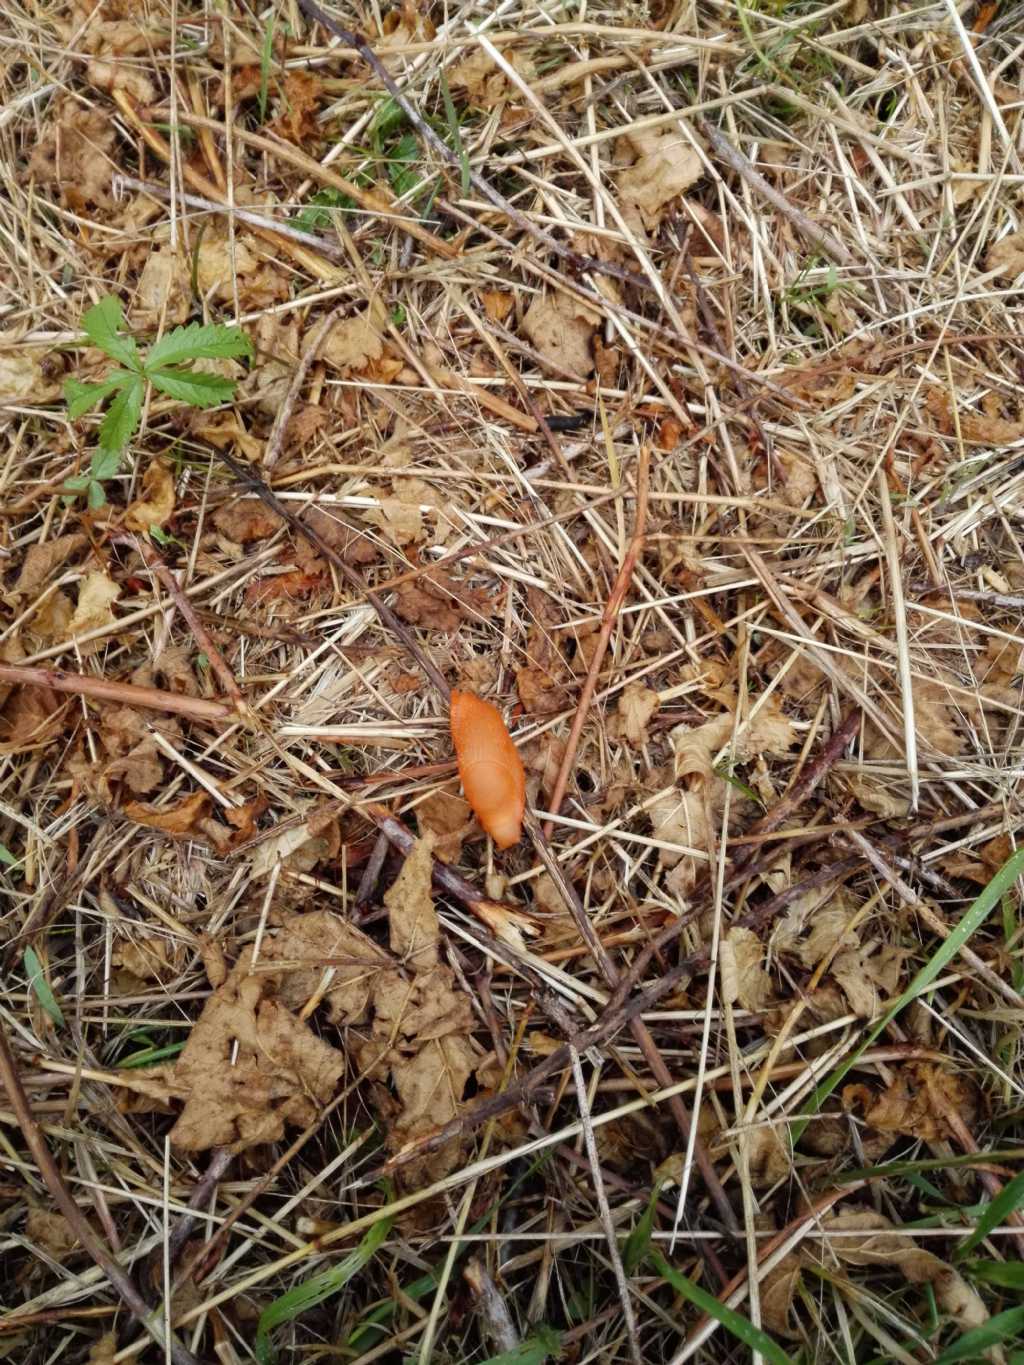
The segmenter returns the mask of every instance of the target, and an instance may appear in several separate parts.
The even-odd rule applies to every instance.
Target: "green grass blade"
[[[999,1193],[985,1207],[977,1222],[973,1231],[957,1248],[956,1257],[961,1258],[972,1250],[989,1235],[992,1229],[1001,1224],[1024,1203],[1024,1171],[1010,1180]]]
[[[295,1287],[267,1306],[259,1318],[253,1352],[260,1365],[269,1365],[273,1358],[270,1337],[271,1332],[280,1325],[292,1321],[304,1312],[338,1293],[352,1278],[368,1264],[390,1231],[391,1218],[383,1218],[370,1228],[358,1246],[342,1261]]]
[[[251,356],[253,352],[252,344],[247,334],[237,326],[192,323],[186,326],[177,327],[154,344],[146,357],[146,370],[150,371],[202,359],[231,359]]]
[[[660,1184],[656,1182],[647,1205],[636,1224],[627,1237],[622,1254],[623,1267],[627,1276],[632,1275],[647,1257],[650,1248],[655,1209],[660,1192]]]
[[[261,124],[265,122],[267,109],[270,71],[273,54],[273,42],[276,16],[272,12],[266,25],[261,46],[260,67],[260,78],[258,96],[259,120]]]
[[[471,187],[471,177],[468,157],[462,140],[458,118],[451,95],[446,75],[442,68],[440,79],[442,96],[451,144],[459,158],[461,171],[461,189],[464,196],[468,195]]]
[[[1024,1294],[1024,1261],[1001,1262],[973,1260],[965,1263],[962,1268],[972,1280]]]
[[[673,1268],[658,1251],[653,1251],[650,1259],[658,1273],[668,1280],[673,1289],[706,1314],[715,1319],[743,1344],[753,1350],[760,1352],[771,1365],[794,1365],[792,1358],[770,1337],[740,1314],[724,1305],[715,1297]]]
[[[139,368],[137,347],[133,338],[121,334],[123,315],[120,301],[111,294],[86,311],[82,319],[83,328],[91,343],[120,364],[133,371]]]
[[[915,976],[906,989],[869,1030],[853,1053],[832,1072],[814,1091],[803,1114],[790,1128],[791,1143],[795,1146],[811,1118],[819,1109],[824,1100],[834,1091],[866,1050],[908,1004],[925,991],[939,976],[986,919],[1005,894],[1024,872],[1024,847],[1012,855],[993,877],[930,959]]]
[[[61,1009],[47,980],[39,957],[30,946],[24,950],[23,961],[30,986],[43,1009],[57,1026],[63,1027],[65,1021]]]
[[[531,1336],[512,1350],[488,1358],[480,1365],[542,1365],[552,1357],[556,1356],[560,1348],[560,1334],[544,1324],[539,1324],[535,1328]]]
[[[933,1365],[951,1365],[955,1362],[984,1359],[990,1349],[1017,1335],[1024,1326],[1024,1307],[1017,1307],[995,1315],[982,1325],[967,1332],[938,1356]]]

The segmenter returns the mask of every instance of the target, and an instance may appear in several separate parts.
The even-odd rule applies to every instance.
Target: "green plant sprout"
[[[83,314],[82,326],[90,342],[119,366],[101,381],[86,384],[70,377],[65,383],[64,392],[70,420],[75,420],[110,398],[88,472],[67,479],[63,490],[72,497],[85,492],[89,508],[98,509],[107,503],[104,483],[118,474],[122,455],[138,428],[148,385],[169,397],[200,408],[213,407],[234,397],[235,380],[193,369],[194,363],[202,359],[230,359],[253,355],[251,341],[238,326],[194,323],[174,329],[155,343],[143,357],[134,338],[123,333],[123,309],[115,296],[107,296]]]

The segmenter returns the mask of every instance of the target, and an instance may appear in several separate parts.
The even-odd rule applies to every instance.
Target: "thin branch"
[[[56,691],[139,708],[180,714],[198,720],[215,721],[228,720],[233,717],[233,708],[226,703],[185,696],[152,688],[38,667],[0,664],[0,681],[19,686],[31,686],[49,688]]]
[[[5,1030],[0,1023],[0,1080],[7,1095],[32,1157],[51,1196],[81,1245],[107,1277],[110,1283],[139,1324],[162,1348],[166,1348],[164,1325],[160,1317],[145,1301],[130,1277],[97,1235],[68,1189],[41,1130],[32,1113]],[[172,1335],[170,1342],[170,1358],[174,1365],[198,1365],[197,1358]]]

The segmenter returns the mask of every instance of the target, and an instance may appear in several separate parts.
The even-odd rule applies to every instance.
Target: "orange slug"
[[[499,849],[509,848],[520,840],[525,806],[525,775],[522,761],[498,710],[472,693],[454,690],[451,694],[450,713],[451,732],[465,797],[480,823]]]

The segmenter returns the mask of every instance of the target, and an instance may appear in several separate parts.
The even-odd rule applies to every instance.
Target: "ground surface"
[[[31,1],[4,9],[0,309],[0,840],[3,948],[0,1066],[0,1357],[19,1362],[193,1361],[1010,1361],[1023,1340],[1020,1155],[1022,939],[1014,839],[1021,813],[1024,171],[1024,10],[1019,4],[726,2],[417,4],[332,9],[334,32],[297,0],[255,8],[174,0]],[[499,706],[524,760],[530,817],[522,841],[498,853],[460,795],[447,719],[451,686]]]

